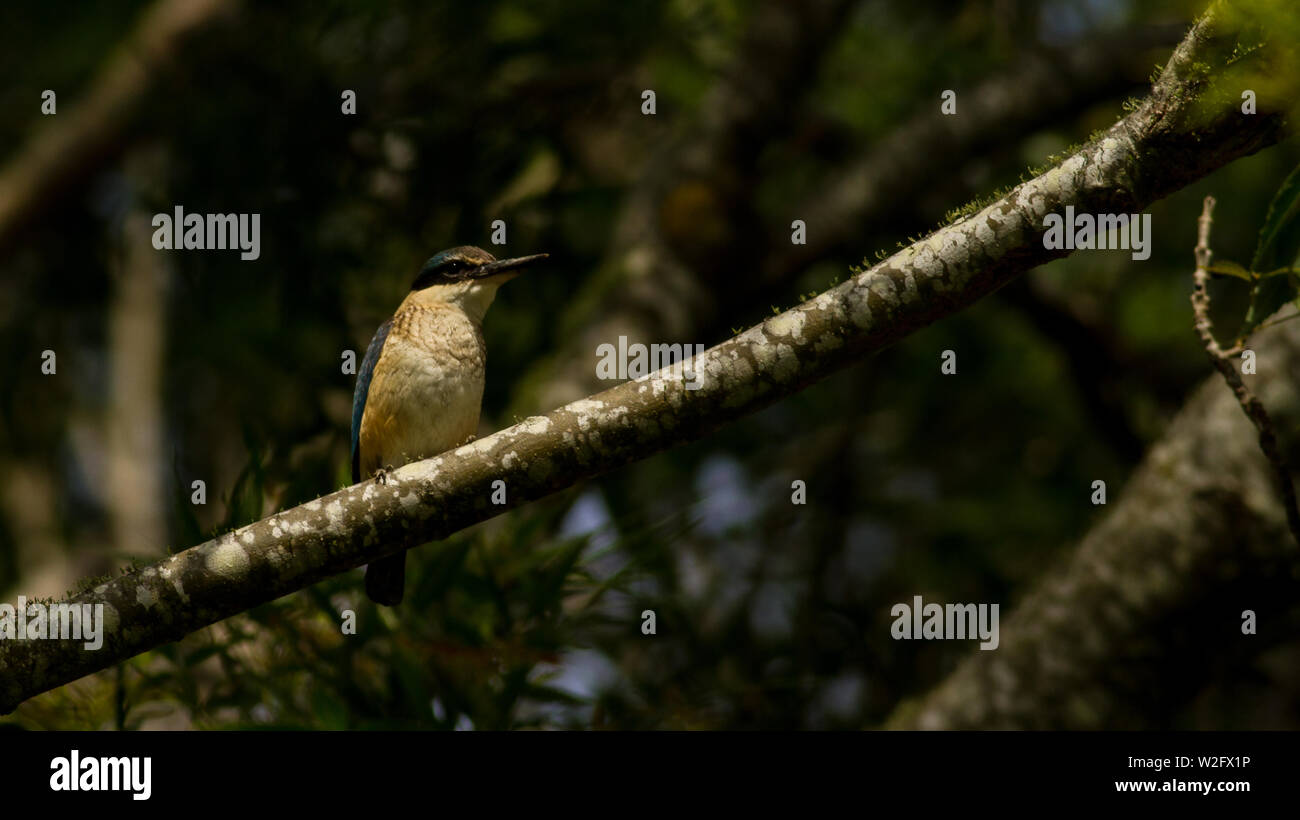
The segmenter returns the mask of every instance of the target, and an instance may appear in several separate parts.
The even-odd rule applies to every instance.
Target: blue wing
[[[373,374],[392,324],[390,319],[379,326],[371,341],[358,373],[354,394],[352,414],[351,439],[352,479],[355,484],[361,480],[360,469],[360,447],[359,443],[361,424]]]

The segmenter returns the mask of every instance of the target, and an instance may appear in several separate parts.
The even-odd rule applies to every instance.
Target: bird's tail
[[[383,558],[368,565],[366,570],[365,587],[368,597],[377,604],[388,606],[397,606],[403,599],[404,589],[406,553]]]

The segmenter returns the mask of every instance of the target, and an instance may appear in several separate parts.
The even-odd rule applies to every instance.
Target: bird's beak
[[[474,278],[486,278],[508,272],[515,273],[521,273],[523,268],[544,260],[548,258],[548,254],[543,253],[522,257],[499,260],[484,265],[474,272]]]

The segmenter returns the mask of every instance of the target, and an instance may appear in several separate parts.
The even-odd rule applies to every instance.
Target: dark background
[[[505,287],[484,323],[490,359],[481,435],[594,391],[595,346],[624,332],[648,342],[713,344],[849,274],[849,268],[941,223],[947,211],[994,190],[1116,120],[1170,51],[1200,6],[1130,0],[931,0],[839,2],[563,2],[162,4],[117,1],[94,4],[11,2],[0,7],[0,180],[0,255],[0,600],[55,595],[346,485],[352,376],[340,372],[343,351],[361,352],[429,255],[450,245],[478,244],[501,256],[549,252],[552,264]],[[1105,511],[1089,502],[1093,480],[1106,480],[1111,499],[1209,366],[1192,331],[1188,300],[1196,219],[1206,192],[1220,198],[1214,235],[1220,255],[1245,261],[1274,190],[1300,157],[1294,142],[1243,160],[1153,207],[1154,255],[1138,264],[1122,250],[1066,258],[876,357],[715,434],[412,552],[404,606],[383,612],[365,600],[356,570],[26,703],[5,721],[29,728],[515,728],[847,728],[873,726],[944,679],[974,643],[891,641],[889,607],[902,600],[1001,603],[1003,616]],[[1115,728],[1297,728],[1300,646],[1284,640],[1242,664],[1167,669],[1194,691]],[[244,263],[235,251],[154,252],[147,219],[180,203],[189,212],[260,212],[261,258]],[[151,58],[136,85],[113,67],[149,52],[148,14],[198,17],[194,32]],[[62,170],[27,199],[13,180],[45,161]],[[809,221],[809,249],[790,248],[790,220]],[[940,92],[958,91],[955,122],[939,120]],[[339,610],[357,610],[358,635],[339,635]],[[957,351],[958,375],[939,376],[939,354]],[[489,245],[492,220],[507,221],[507,245]],[[42,90],[57,91],[58,114],[41,116]],[[807,482],[807,505],[789,504],[792,480]],[[62,144],[57,131],[83,127],[95,137]],[[656,611],[658,634],[641,634],[641,610]],[[342,90],[357,92],[357,115],[340,113]],[[207,505],[190,504],[192,481],[206,481]],[[57,375],[40,373],[45,349],[57,352]],[[657,113],[642,115],[642,90],[656,91]],[[1231,312],[1241,293],[1225,286],[1218,303]],[[986,114],[1022,94],[1015,116]]]

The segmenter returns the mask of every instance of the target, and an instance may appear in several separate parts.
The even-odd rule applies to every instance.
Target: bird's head
[[[526,267],[547,258],[547,253],[508,259],[498,260],[489,252],[475,246],[459,246],[438,253],[427,261],[412,284],[410,297],[425,303],[442,303],[456,305],[476,319],[481,321],[500,286],[524,271]]]

